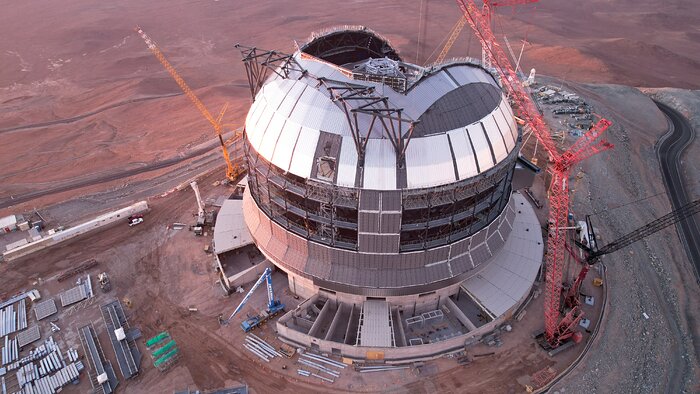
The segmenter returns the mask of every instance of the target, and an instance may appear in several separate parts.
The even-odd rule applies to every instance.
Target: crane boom
[[[223,110],[217,121],[211,114],[166,58],[155,43],[140,27],[136,27],[135,31],[139,34],[146,44],[148,48],[160,62],[167,71],[190,100],[213,127],[218,137],[221,147],[223,155],[227,165],[227,170],[226,175],[228,180],[233,182],[238,174],[237,167],[232,164],[226,144],[224,143],[222,127],[220,119],[223,115]]]
[[[274,296],[272,292],[272,287],[271,276],[272,270],[268,267],[259,278],[252,287],[240,303],[226,321],[229,322],[234,316],[240,312],[240,311],[250,298],[255,291],[263,282],[267,280],[268,292],[269,304],[274,303]]]
[[[687,204],[615,240],[598,249],[594,247],[586,260],[590,264],[594,263],[599,257],[617,251],[661,230],[697,213],[700,212],[700,198]],[[589,235],[589,239],[595,239],[589,217],[587,217]]]

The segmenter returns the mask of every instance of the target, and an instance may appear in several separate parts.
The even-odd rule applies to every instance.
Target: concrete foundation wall
[[[531,292],[527,292],[517,303],[502,315],[490,322],[463,335],[439,342],[414,346],[387,348],[361,347],[326,340],[313,337],[287,327],[286,322],[293,318],[294,311],[290,311],[278,320],[276,326],[280,340],[296,347],[315,348],[324,353],[334,353],[358,361],[364,361],[368,359],[368,354],[379,352],[385,354],[383,359],[387,364],[430,360],[440,357],[445,354],[462,350],[468,345],[476,343],[484,336],[511,319],[513,314],[527,298]],[[449,299],[443,302],[453,313],[456,306]],[[311,302],[315,302],[316,297],[301,303],[297,309],[303,308]]]
[[[274,268],[273,264],[269,260],[265,260],[238,273],[228,277],[222,273],[224,273],[220,260],[219,261],[218,255],[216,259],[221,274],[220,275],[224,288],[230,291],[235,291],[236,288],[245,284],[256,281],[262,274],[266,268]]]

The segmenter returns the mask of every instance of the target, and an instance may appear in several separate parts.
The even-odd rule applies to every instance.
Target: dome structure
[[[246,222],[259,248],[272,262],[304,283],[301,287],[368,296],[397,296],[422,293],[458,283],[477,273],[504,244],[511,231],[515,211],[508,201],[521,137],[511,109],[494,76],[475,62],[461,60],[428,68],[404,62],[384,38],[364,28],[344,28],[315,35],[259,85],[245,123],[245,150],[249,173],[249,198],[245,198]]]

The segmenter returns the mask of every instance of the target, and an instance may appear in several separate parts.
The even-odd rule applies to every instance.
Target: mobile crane
[[[582,266],[578,276],[565,295],[565,304],[569,307],[573,307],[578,305],[580,301],[579,297],[581,285],[591,267],[598,262],[601,256],[609,254],[628,246],[642,239],[695,214],[700,212],[700,199],[698,199],[680,207],[680,208],[669,213],[611,242],[600,248],[597,245],[595,233],[589,216],[586,216],[586,243],[575,241],[576,245],[584,251],[586,255],[583,259],[578,257],[576,253],[570,250],[572,255]]]
[[[268,266],[237,307],[229,317],[229,318],[222,322],[224,324],[228,324],[240,311],[250,298],[256,289],[265,281],[267,286],[268,301],[267,308],[263,310],[258,314],[248,318],[241,323],[241,327],[245,333],[253,330],[267,320],[273,317],[283,310],[285,305],[281,303],[279,299],[275,299],[271,275],[273,270]]]

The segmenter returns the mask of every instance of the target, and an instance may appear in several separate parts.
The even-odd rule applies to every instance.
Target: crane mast
[[[522,85],[511,65],[506,54],[497,42],[491,29],[489,19],[485,17],[473,0],[456,0],[470,26],[481,43],[483,49],[513,104],[516,116],[524,121],[524,129],[531,131],[547,153],[550,161],[548,169],[551,175],[546,262],[545,303],[544,307],[545,327],[545,338],[549,347],[555,348],[575,334],[575,328],[582,316],[580,308],[573,308],[562,318],[560,314],[563,268],[566,251],[566,231],[569,206],[569,187],[568,180],[573,167],[586,158],[613,147],[608,141],[599,139],[603,133],[612,123],[603,118],[563,153],[559,153],[552,139],[550,130],[529,94]]]
[[[161,63],[185,94],[201,113],[209,122],[213,127],[218,137],[224,158],[227,165],[226,176],[229,181],[234,182],[239,173],[238,168],[231,161],[228,150],[223,138],[223,128],[221,122],[226,106],[222,110],[218,118],[215,119],[175,69],[165,57],[156,44],[140,27],[136,27],[135,31],[139,34],[146,44],[148,48]]]
[[[453,27],[449,37],[435,61],[435,63],[442,63],[450,49],[451,49],[467,22],[466,18],[462,16]],[[499,6],[512,6],[537,2],[540,0],[507,0],[491,3],[487,0],[484,0],[482,8],[482,14],[488,19],[489,27],[492,19],[492,7]],[[487,65],[487,57],[484,50],[482,48],[482,64]]]

